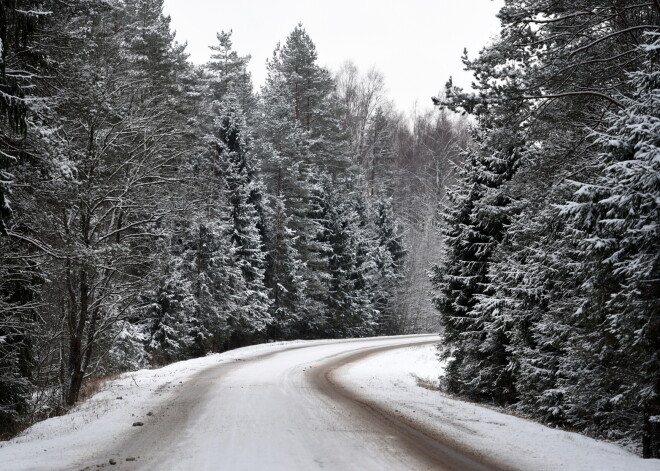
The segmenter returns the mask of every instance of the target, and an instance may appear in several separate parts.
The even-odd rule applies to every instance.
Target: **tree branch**
[[[593,91],[577,91],[575,92],[567,92],[556,94],[551,95],[533,96],[522,96],[522,99],[528,100],[535,99],[550,99],[566,97],[573,96],[580,96],[584,95],[589,96],[594,96],[602,98],[622,109],[626,107],[621,102],[610,96],[599,92]]]
[[[589,49],[597,44],[615,36],[631,31],[635,30],[644,29],[660,29],[660,26],[652,25],[639,25],[620,30],[609,34],[597,39],[586,45],[576,49],[571,52],[570,55],[571,56],[583,51]],[[656,2],[660,0],[655,0]]]

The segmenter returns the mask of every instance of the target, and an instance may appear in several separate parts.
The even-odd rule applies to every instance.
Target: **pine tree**
[[[247,66],[251,58],[250,56],[239,56],[237,52],[233,50],[233,44],[231,39],[232,31],[227,32],[223,31],[216,35],[219,44],[209,47],[213,52],[211,59],[205,66],[211,74],[208,83],[213,99],[218,105],[230,93],[234,94],[243,112],[248,119],[254,110],[256,105],[252,90],[252,83],[250,74],[247,70]]]
[[[268,64],[269,75],[285,77],[285,86],[290,98],[289,107],[305,131],[310,131],[318,127],[321,116],[321,108],[332,90],[332,80],[328,71],[320,67],[316,63],[318,57],[314,43],[304,29],[302,24],[298,24],[289,36],[283,46],[278,46]]]
[[[307,209],[306,202],[310,194],[310,174],[312,170],[309,161],[309,143],[301,126],[291,109],[291,99],[285,77],[277,71],[271,71],[267,78],[267,82],[261,94],[261,113],[264,117],[259,123],[259,139],[257,143],[264,180],[269,192],[275,195],[282,194],[286,199],[286,206],[291,216],[291,228],[301,235],[304,228]]]
[[[262,94],[262,113],[264,118],[260,124],[260,152],[263,162],[264,179],[270,194],[281,195],[286,204],[288,227],[295,235],[295,249],[301,261],[300,269],[304,284],[304,298],[307,304],[300,306],[299,320],[297,324],[298,335],[309,337],[320,336],[325,320],[325,303],[328,293],[328,277],[326,273],[329,253],[329,248],[322,235],[327,196],[319,180],[324,167],[323,160],[329,153],[323,154],[328,147],[320,144],[324,140],[322,126],[324,113],[321,108],[331,91],[331,80],[327,71],[317,66],[315,46],[302,27],[298,25],[287,39],[285,45],[277,48],[268,66],[268,76]],[[275,253],[271,245],[268,252]]]
[[[177,51],[174,47],[174,35],[170,30],[170,18],[163,15],[163,8],[164,0],[127,0],[124,7],[120,11],[123,32],[125,36],[126,45],[125,54],[134,67],[127,72],[140,80],[146,81],[145,88],[146,95],[160,94],[172,84],[172,75],[176,72],[177,61],[173,60],[173,56]]]

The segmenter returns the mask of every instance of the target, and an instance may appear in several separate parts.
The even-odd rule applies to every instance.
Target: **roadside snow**
[[[467,448],[479,454],[488,456],[505,466],[523,470],[574,470],[587,471],[660,470],[660,460],[644,460],[614,445],[554,429],[478,406],[449,398],[434,390],[440,370],[433,346],[415,346],[377,354],[339,369],[336,373],[342,383],[381,406],[392,410],[455,443],[458,448]],[[126,374],[107,384],[103,390],[65,416],[53,418],[35,425],[13,440],[0,443],[0,468],[15,470],[79,469],[71,464],[90,461],[90,457],[108,459],[97,451],[101,443],[106,450],[120,445],[132,428],[132,422],[142,421],[156,404],[168,403],[183,385],[201,370],[219,364],[245,360],[297,347],[337,344],[337,340],[282,342],[253,346],[203,358],[178,363],[156,370],[144,370]],[[327,345],[314,354],[320,358],[361,348],[362,345]],[[288,356],[296,359],[294,371],[314,358],[302,351]],[[392,339],[374,339],[371,345],[392,344]],[[338,342],[344,344],[353,340]]]
[[[594,440],[581,435],[547,427],[534,422],[512,416],[470,403],[452,399],[433,389],[437,384],[441,369],[436,356],[436,348],[431,345],[419,345],[395,350],[371,356],[362,361],[348,365],[336,372],[335,376],[344,385],[374,402],[379,406],[396,412],[457,444],[478,454],[488,456],[505,466],[521,470],[630,471],[660,470],[660,459],[644,460],[620,447],[606,442]]]
[[[296,341],[263,344],[238,349],[197,359],[175,363],[159,369],[138,371],[124,374],[117,379],[108,383],[103,390],[79,405],[66,415],[49,419],[34,425],[12,440],[0,443],[0,463],[11,463],[9,469],[48,469],[62,466],[66,463],[74,463],[89,456],[102,444],[107,445],[120,441],[131,428],[132,423],[141,421],[155,404],[167,401],[169,397],[174,396],[180,386],[201,370],[218,364],[247,359],[287,349],[298,345],[303,346],[334,341]]]

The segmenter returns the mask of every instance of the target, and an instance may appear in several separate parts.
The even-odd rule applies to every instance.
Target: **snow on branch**
[[[524,96],[521,98],[526,100],[541,99],[552,99],[573,96],[579,96],[583,95],[590,96],[594,96],[602,98],[610,102],[618,107],[622,109],[626,107],[621,103],[621,102],[610,96],[600,92],[594,91],[577,91],[573,92],[566,92],[555,94],[550,95],[528,96]]]
[[[646,29],[653,29],[657,30],[660,29],[660,26],[652,25],[639,25],[619,30],[599,38],[585,45],[574,50],[570,53],[570,57],[576,54],[589,49],[597,44],[616,36],[628,32],[635,30]]]

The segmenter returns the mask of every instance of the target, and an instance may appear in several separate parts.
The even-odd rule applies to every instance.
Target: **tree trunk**
[[[89,292],[87,281],[87,274],[85,269],[81,269],[79,285],[80,289],[80,305],[77,319],[73,318],[69,321],[70,329],[69,363],[68,367],[69,381],[66,398],[66,406],[72,406],[77,402],[82,383],[84,376],[84,370],[83,366],[84,354],[82,346],[85,327],[87,321],[89,305]],[[73,305],[69,316],[75,316],[76,309]]]
[[[646,413],[644,417],[643,439],[643,458],[660,458],[660,416],[650,416]]]

